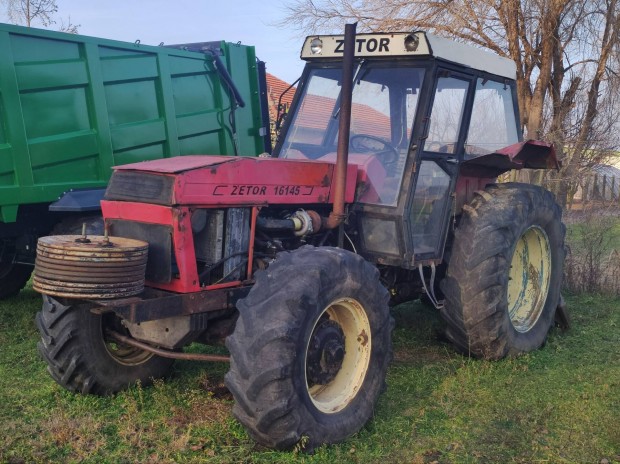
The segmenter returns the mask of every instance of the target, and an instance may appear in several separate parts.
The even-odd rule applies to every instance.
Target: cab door
[[[446,238],[453,200],[453,194],[458,173],[458,166],[463,158],[465,137],[473,95],[473,76],[461,73],[445,68],[439,68],[436,73],[435,85],[431,102],[429,106],[425,129],[422,136],[415,166],[416,176],[414,191],[409,203],[409,221],[415,262],[441,259]]]

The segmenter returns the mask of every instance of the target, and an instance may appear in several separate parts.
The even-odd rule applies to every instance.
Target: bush
[[[574,293],[598,293],[610,295],[620,295],[620,213],[619,209],[595,208],[577,213],[569,213],[566,218],[567,226],[567,251],[564,284],[567,291]]]

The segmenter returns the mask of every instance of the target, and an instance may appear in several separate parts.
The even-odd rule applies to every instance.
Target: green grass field
[[[63,390],[51,380],[36,352],[37,333],[33,318],[40,305],[40,296],[29,288],[18,297],[0,303],[0,463],[62,462],[143,463],[202,462],[227,463],[231,462],[386,463],[600,463],[603,459],[620,464],[620,300],[593,296],[569,297],[568,301],[574,327],[565,335],[554,329],[544,349],[519,358],[495,362],[477,361],[460,356],[437,337],[442,325],[435,311],[416,304],[403,305],[396,309],[395,358],[388,374],[388,391],[381,397],[373,420],[345,443],[318,449],[314,455],[270,451],[257,447],[231,415],[232,400],[221,385],[227,365],[202,363],[178,362],[170,379],[148,388],[135,388],[110,398],[74,395]]]

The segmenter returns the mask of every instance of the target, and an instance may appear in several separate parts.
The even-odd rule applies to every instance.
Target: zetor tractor
[[[541,142],[522,142],[516,98],[514,63],[483,51],[424,33],[355,34],[355,25],[348,25],[344,36],[314,36],[306,39],[301,57],[308,62],[272,157],[185,156],[116,167],[102,203],[107,236],[55,236],[40,238],[33,287],[43,294],[44,305],[36,320],[42,337],[38,347],[54,380],[71,391],[107,395],[140,381],[143,385],[166,374],[175,358],[231,362],[224,381],[234,397],[233,413],[257,442],[284,450],[300,442],[309,447],[341,441],[359,430],[372,416],[392,355],[390,305],[426,296],[447,322],[447,338],[464,354],[493,360],[534,350],[544,343],[560,302],[565,229],[552,194],[537,186],[494,182],[498,175],[515,168],[558,168],[552,146]],[[231,357],[184,350],[191,342],[210,344],[224,340]]]

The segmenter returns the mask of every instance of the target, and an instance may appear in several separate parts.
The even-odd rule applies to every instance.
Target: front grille
[[[116,171],[113,174],[108,185],[104,198],[106,200],[132,201],[164,205],[172,205],[173,199],[173,195],[174,177],[136,171]]]
[[[114,236],[132,238],[142,240],[149,243],[147,264],[146,271],[146,280],[157,283],[168,283],[172,281],[173,267],[176,267],[172,253],[172,226],[153,224],[122,220],[112,219],[107,221],[110,235]]]

